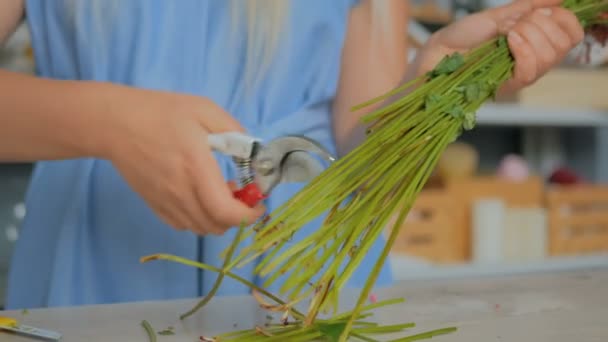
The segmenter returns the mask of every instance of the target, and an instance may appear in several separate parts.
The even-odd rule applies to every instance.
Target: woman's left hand
[[[568,52],[581,42],[584,37],[584,31],[577,18],[572,12],[560,7],[562,0],[516,0],[507,5],[486,10],[466,17],[446,27],[435,33],[421,50],[415,63],[417,75],[421,75],[431,70],[446,55],[456,52],[466,52],[499,35],[507,35],[509,47],[515,60],[513,78],[506,83],[501,91],[514,91],[531,84],[564,59]]]

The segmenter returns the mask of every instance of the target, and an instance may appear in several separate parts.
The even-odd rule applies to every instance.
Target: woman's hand
[[[233,197],[230,185],[226,183],[207,143],[207,135],[211,133],[243,130],[237,121],[210,100],[200,97],[126,88],[112,101],[119,104],[109,109],[110,134],[103,141],[112,141],[104,146],[105,155],[117,168],[132,188],[142,196],[153,210],[167,223],[177,229],[189,229],[198,234],[220,234],[231,227],[254,222],[265,210],[261,207],[251,209]]]
[[[98,158],[110,160],[130,185],[165,222],[178,229],[189,229],[199,234],[213,233],[220,234],[230,227],[253,222],[265,211],[260,207],[251,209],[233,197],[230,187],[225,181],[207,142],[207,135],[211,133],[243,130],[238,122],[210,100],[200,97],[140,89],[107,83],[84,81],[54,80],[0,70],[0,108],[11,115],[0,115],[0,161],[18,162],[83,158]]]
[[[421,75],[431,70],[445,55],[457,52],[466,52],[499,35],[507,35],[509,47],[515,60],[514,74],[511,80],[507,82],[501,91],[514,91],[531,84],[564,59],[567,53],[584,39],[584,30],[573,13],[560,7],[562,0],[516,0],[507,5],[486,10],[469,16],[436,32],[421,51],[415,63],[417,75]]]

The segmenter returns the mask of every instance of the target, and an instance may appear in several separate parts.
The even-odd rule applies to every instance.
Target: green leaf
[[[426,74],[432,78],[439,76],[439,75],[450,74],[454,72],[464,64],[464,58],[462,54],[458,53],[454,53],[454,54],[444,57],[436,67],[431,71]]]
[[[497,39],[497,47],[500,48],[508,48],[508,44],[506,36],[502,36]]]
[[[449,109],[445,112],[455,118],[458,118],[463,116],[464,115],[465,115],[463,108],[459,105],[456,105],[450,109]]]
[[[158,335],[166,336],[175,335],[175,332],[172,330],[175,328],[171,327],[169,327],[166,329],[158,332]]]
[[[471,83],[461,87],[458,87],[463,89],[462,91],[465,97],[466,101],[471,102],[485,101],[490,95],[494,96],[496,87],[496,83],[493,81],[479,81],[477,82]]]
[[[497,90],[498,92],[498,84],[497,82],[492,80],[487,80],[489,81],[486,81],[488,88],[489,93],[488,96],[489,96],[494,100],[496,100]]]
[[[321,332],[328,342],[338,342],[346,326],[346,322],[338,322],[340,323],[319,324],[319,331]]]
[[[493,87],[491,82],[487,81],[485,82],[480,82],[480,89],[481,95],[485,98],[489,96],[489,95],[493,93]]]
[[[435,106],[441,102],[441,96],[436,94],[430,94],[426,97],[425,102],[425,110],[429,111],[432,110]]]
[[[474,83],[467,85],[465,88],[465,97],[467,101],[472,102],[477,101],[481,99],[481,95],[480,84],[478,83]]]
[[[464,116],[463,128],[466,130],[470,130],[474,128],[476,124],[476,117],[475,113],[471,112],[467,112]]]

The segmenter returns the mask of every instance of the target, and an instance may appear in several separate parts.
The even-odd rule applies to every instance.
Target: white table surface
[[[379,299],[405,297],[406,303],[377,311],[375,318],[382,323],[395,323],[416,322],[418,326],[410,333],[456,325],[460,330],[451,334],[434,338],[437,342],[533,342],[608,342],[608,266],[604,268],[513,276],[421,281],[406,281],[393,288],[378,292]],[[195,300],[119,304],[84,307],[31,310],[24,316],[19,312],[0,312],[0,315],[17,317],[25,324],[57,330],[64,335],[63,342],[149,341],[139,323],[146,318],[157,331],[170,326],[175,326],[176,336],[158,336],[158,341],[198,341],[199,335],[211,335],[220,332],[233,330],[235,323],[240,330],[265,322],[266,313],[261,310],[250,297],[219,297],[194,316],[182,322],[177,319],[178,315],[191,307]],[[7,334],[0,334],[0,342],[26,342],[32,340]]]

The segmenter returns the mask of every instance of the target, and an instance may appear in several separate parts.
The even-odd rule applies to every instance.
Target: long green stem
[[[264,287],[285,278],[280,290],[289,305],[310,298],[311,302],[306,315],[293,310],[293,316],[299,320],[297,324],[283,329],[274,326],[258,331],[249,330],[233,336],[247,342],[284,339],[287,335],[293,341],[325,337],[321,324],[341,324],[340,342],[350,337],[365,341],[375,341],[363,333],[397,331],[397,326],[374,326],[361,321],[367,307],[363,305],[376,281],[409,212],[444,150],[464,130],[475,127],[475,112],[486,102],[495,96],[497,91],[511,76],[514,64],[505,37],[497,37],[463,55],[457,54],[447,56],[429,73],[353,108],[357,110],[390,100],[388,104],[380,106],[363,117],[361,122],[368,127],[366,140],[347,155],[336,162],[273,212],[267,221],[260,222],[249,229],[239,231],[234,243],[222,255],[225,259],[222,269],[172,256],[163,255],[167,259],[219,273],[213,289],[190,313],[207,303],[216,292],[225,276],[235,279],[282,305],[287,305],[279,298],[229,271],[257,260],[254,274],[267,278]],[[340,291],[347,283],[387,226],[391,226],[390,233],[367,279],[352,311],[326,320],[317,317],[318,313],[332,306],[336,312]],[[565,0],[563,6],[572,11],[585,26],[607,22],[608,18],[598,15],[608,10],[608,0]],[[316,231],[294,244],[287,241],[310,222],[323,214],[329,214]],[[395,340],[396,342],[413,341],[453,331],[450,327]],[[236,245],[251,237],[253,242],[236,253]]]
[[[227,276],[260,293],[274,301],[280,305],[285,305],[286,303],[268,291],[245,279],[235,274],[215,267],[210,265],[198,262],[170,254],[161,254],[163,253],[146,256],[141,258],[141,262],[143,263],[155,260],[166,260],[214,272],[219,273],[223,273]],[[303,314],[292,308],[292,313],[299,318],[304,318]]]
[[[348,337],[348,333],[354,322],[354,318],[358,313],[364,302],[368,297],[372,287],[374,285],[382,266],[385,262],[400,231],[397,227],[401,227],[407,215],[407,210],[403,210],[395,223],[388,240],[365,285],[361,293],[358,301],[353,311],[353,315],[349,321],[340,339],[340,342],[345,342]],[[450,141],[452,131],[445,135],[443,143],[446,144]],[[434,160],[430,159],[426,167],[431,166],[428,164],[434,164]],[[421,178],[423,178],[424,174],[425,173],[421,172],[417,175]],[[419,184],[423,184],[423,179],[419,179],[418,180]],[[438,159],[438,154],[434,159]],[[413,197],[405,197],[407,198],[412,198]]]
[[[180,319],[183,320],[190,316],[205,306],[215,295],[219,289],[224,278],[225,274],[226,267],[229,263],[238,245],[240,244],[242,235],[243,235],[244,227],[242,226],[238,231],[229,249],[229,251],[225,258],[224,262],[223,271],[219,273],[215,282],[211,290],[204,298],[195,305],[192,309],[185,313],[180,316]]]

